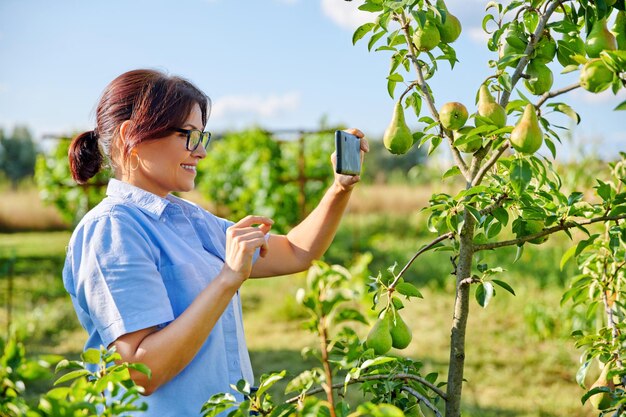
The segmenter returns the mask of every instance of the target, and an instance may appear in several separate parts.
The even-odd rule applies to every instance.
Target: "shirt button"
[[[161,222],[166,222],[166,220],[167,219],[163,218],[162,217]]]

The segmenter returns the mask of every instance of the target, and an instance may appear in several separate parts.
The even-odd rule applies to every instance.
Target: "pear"
[[[590,403],[598,410],[604,410],[610,407],[612,402],[611,394],[608,392],[603,392],[590,396],[589,398]],[[603,368],[599,377],[592,385],[589,390],[599,387],[609,387],[612,391],[615,386],[613,381],[609,381],[607,377],[610,368],[607,364]]]
[[[604,63],[600,58],[595,58],[588,61],[581,70],[579,76],[580,84],[584,89],[593,93],[597,93],[606,90],[612,83],[614,74]]]
[[[393,321],[393,317],[390,317],[389,319],[391,323],[390,333],[392,340],[392,346],[397,349],[403,349],[407,347],[410,343],[412,339],[412,334],[411,330],[401,317],[399,313],[396,312],[395,319],[395,324]]]
[[[533,154],[541,147],[543,140],[543,133],[539,125],[536,113],[533,104],[527,104],[524,113],[511,133],[510,140],[511,144],[516,151],[526,154]]]
[[[447,43],[451,43],[455,41],[460,35],[462,28],[461,24],[458,18],[450,13],[445,4],[443,0],[437,0],[436,4],[439,8],[444,10],[446,13],[446,17],[445,21],[441,24],[437,25],[440,35],[441,42]]]
[[[383,318],[379,318],[369,332],[365,343],[367,348],[372,348],[377,355],[383,355],[389,351],[392,346],[392,337],[390,333],[390,321],[386,314]]]
[[[439,112],[439,118],[444,128],[452,130],[457,130],[464,126],[468,118],[468,112],[466,107],[462,103],[456,102],[449,102],[444,104],[441,108]]]
[[[617,45],[617,49],[622,51],[626,51],[626,11],[619,10],[616,16],[614,25],[612,29],[613,33],[614,33]]]
[[[571,65],[578,65],[578,62],[571,57],[576,54],[584,56],[585,54],[585,44],[577,32],[570,33],[564,34],[562,39],[558,41],[557,58],[560,64],[564,67]]]
[[[500,104],[496,102],[494,98],[491,94],[487,86],[487,85],[482,84],[479,91],[478,110],[478,114],[483,117],[490,119],[492,124],[500,128],[505,126],[507,117],[505,109]],[[485,123],[476,118],[476,125],[479,126],[485,124]]]
[[[439,43],[441,39],[440,37],[440,33],[436,25],[431,18],[427,18],[425,24],[421,28],[418,24],[418,27],[415,31],[412,38],[413,42],[418,50],[423,51],[429,51],[436,47]]]
[[[469,132],[475,128],[474,126],[465,126],[456,131],[453,132],[453,136],[455,141],[454,146],[456,146],[458,150],[464,153],[473,153],[477,150],[482,146],[482,136],[477,135],[469,141],[465,143],[461,144],[457,144],[457,141],[466,136]]]
[[[557,51],[557,46],[556,42],[552,37],[549,32],[550,31],[545,31],[543,35],[538,42],[535,48],[535,55],[533,59],[538,62],[547,63],[552,61]]]
[[[518,21],[512,21],[507,27],[502,35],[501,34],[500,40],[499,57],[502,58],[508,56],[523,54],[527,46],[528,42],[526,34]],[[520,59],[518,58],[513,60],[509,60],[505,66],[516,67]]]
[[[617,49],[616,37],[606,28],[606,20],[604,17],[603,19],[599,19],[594,23],[590,32],[587,37],[585,44],[585,48],[587,55],[591,58],[597,58],[602,50],[613,50]]]
[[[553,83],[553,74],[546,64],[540,61],[533,60],[527,65],[526,74],[529,78],[524,81],[527,88],[533,95],[541,95],[549,91]]]
[[[412,134],[405,121],[404,112],[401,102],[397,102],[394,108],[392,119],[384,134],[383,141],[385,147],[393,154],[404,154],[413,146],[413,139]]]
[[[517,237],[523,237],[541,232],[544,229],[545,225],[544,221],[533,219],[530,219],[523,221],[521,229],[519,234],[515,233]],[[540,244],[548,240],[549,236],[548,235],[540,237],[529,240],[529,243],[536,244]]]

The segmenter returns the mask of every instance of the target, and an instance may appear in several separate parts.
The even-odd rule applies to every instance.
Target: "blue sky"
[[[0,0],[0,126],[10,130],[17,123],[29,125],[36,135],[69,133],[93,128],[95,107],[100,94],[108,82],[124,71],[141,67],[155,68],[190,79],[212,98],[214,107],[207,129],[215,131],[258,125],[269,129],[286,128],[317,128],[322,116],[331,121],[359,128],[372,137],[380,137],[390,119],[394,102],[386,92],[389,52],[368,52],[365,42],[351,43],[353,29],[373,15],[355,11],[359,1],[327,0],[131,0],[86,1],[74,0]],[[471,0],[447,0],[449,10],[460,18],[464,29],[460,39],[454,43],[460,62],[452,73],[445,64],[430,83],[437,99],[437,107],[448,101],[463,101],[470,111],[474,110],[474,98],[480,84],[490,73],[486,62],[495,55],[487,50],[480,24],[487,1]],[[578,90],[562,97],[581,114],[583,120],[573,133],[580,144],[601,143],[601,152],[608,155],[626,147],[624,112],[613,112],[612,108],[626,98],[623,91],[616,97],[609,92],[597,95]],[[555,66],[555,88],[572,84],[576,75],[560,76]],[[568,120],[557,115],[552,120],[558,124],[569,124]],[[417,128],[417,117],[408,115],[408,123]]]

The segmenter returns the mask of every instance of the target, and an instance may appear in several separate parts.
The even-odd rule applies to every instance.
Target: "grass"
[[[0,184],[0,190],[3,202],[0,206],[0,232],[5,231],[48,230],[60,230],[67,229],[68,225],[63,220],[56,210],[52,207],[44,204],[39,198],[38,191],[33,185],[25,184],[16,190],[12,190],[6,185]]]
[[[589,406],[581,406],[580,398],[585,392],[574,383],[578,362],[574,343],[568,336],[577,317],[570,310],[559,306],[560,298],[569,279],[575,272],[571,261],[562,272],[558,268],[560,257],[571,244],[563,235],[551,237],[545,246],[527,246],[520,260],[514,264],[515,248],[507,248],[482,254],[476,260],[493,266],[503,266],[506,270],[499,278],[514,286],[516,297],[500,289],[485,310],[472,300],[468,327],[464,395],[464,415],[472,417],[510,416],[531,417],[594,416]],[[12,316],[15,327],[21,329],[29,354],[56,353],[75,358],[80,352],[85,339],[61,280],[61,272],[70,231],[0,234],[0,305],[0,334],[5,334],[7,323],[8,282],[5,265],[13,258]],[[400,269],[421,245],[434,239],[424,226],[424,216],[417,211],[426,204],[433,189],[402,186],[372,186],[358,188],[333,244],[325,257],[325,261],[347,265],[366,250],[373,255],[370,271],[372,276],[397,262]],[[241,290],[244,303],[244,323],[253,364],[257,378],[263,373],[287,369],[291,377],[318,364],[312,359],[303,359],[300,351],[307,347],[316,347],[316,337],[302,330],[303,309],[295,302],[295,291],[305,283],[301,275],[248,281]],[[426,372],[438,372],[442,380],[446,379],[454,286],[451,261],[447,252],[430,252],[417,259],[405,276],[420,288],[425,298],[409,303],[403,315],[413,329],[414,339],[408,349],[398,353],[422,361]],[[1,212],[28,219],[30,206],[37,212],[37,203],[26,204],[27,197],[13,199],[9,193],[4,201],[22,203]],[[354,327],[363,337],[368,328]]]

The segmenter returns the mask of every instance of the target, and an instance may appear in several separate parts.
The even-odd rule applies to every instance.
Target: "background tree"
[[[35,164],[38,152],[37,147],[28,128],[24,126],[17,125],[10,136],[0,135],[0,171],[10,180],[13,190],[17,188],[19,182],[24,179],[33,176]]]

